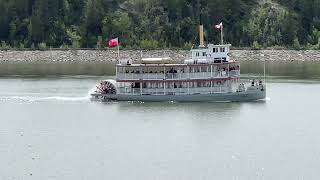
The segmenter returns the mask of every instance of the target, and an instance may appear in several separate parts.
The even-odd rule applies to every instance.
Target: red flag
[[[119,43],[118,38],[114,38],[116,39],[112,39],[108,41],[109,48],[110,47],[114,47],[119,45]]]
[[[220,24],[216,25],[215,26],[216,29],[223,29],[223,23],[221,22]]]

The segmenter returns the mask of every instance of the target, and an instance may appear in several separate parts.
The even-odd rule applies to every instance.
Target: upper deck
[[[205,79],[223,78],[236,77],[240,77],[240,62],[236,61],[230,60],[229,56],[230,44],[222,45],[216,45],[210,44],[206,47],[203,47],[191,50],[191,59],[184,60],[182,63],[172,63],[173,61],[169,58],[142,58],[140,63],[133,64],[129,61],[123,61],[119,63],[116,67],[117,75],[117,80],[119,81],[146,80],[183,80],[190,79],[188,80]]]

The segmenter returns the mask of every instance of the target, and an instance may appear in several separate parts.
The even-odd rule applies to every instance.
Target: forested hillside
[[[168,48],[172,47],[189,48],[198,42],[197,29],[200,13],[205,26],[206,41],[219,43],[219,31],[214,29],[214,25],[223,22],[226,41],[236,46],[257,48],[264,47],[278,46],[299,48],[320,49],[320,0],[0,0],[0,39],[2,48],[16,47],[21,48],[44,48],[48,47],[59,48],[83,48],[106,47],[106,39],[110,38],[119,37],[121,46],[128,48]]]

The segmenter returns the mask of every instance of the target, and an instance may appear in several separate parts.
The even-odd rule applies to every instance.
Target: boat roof
[[[169,57],[167,57],[161,58],[163,57],[159,57],[155,58],[142,58],[141,60],[141,64],[168,64],[173,60]]]

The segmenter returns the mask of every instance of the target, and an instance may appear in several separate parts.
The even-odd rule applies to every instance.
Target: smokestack
[[[199,38],[200,42],[199,47],[201,48],[205,47],[204,42],[204,30],[202,22],[202,16],[200,13],[200,18],[199,33]]]

